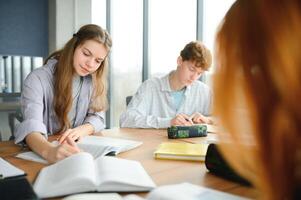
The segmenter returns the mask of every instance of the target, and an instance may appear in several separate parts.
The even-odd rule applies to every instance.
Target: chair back
[[[127,107],[130,102],[133,96],[127,96],[126,99],[126,105]]]

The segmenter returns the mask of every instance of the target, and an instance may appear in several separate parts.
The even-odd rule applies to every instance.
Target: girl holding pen
[[[108,62],[108,56],[112,43],[111,38],[107,31],[96,25],[89,24],[82,27],[65,45],[62,49],[51,54],[46,60],[45,65],[31,72],[24,82],[21,98],[21,108],[24,120],[16,127],[15,138],[16,143],[26,143],[33,150],[51,163],[55,162],[80,151],[74,142],[84,136],[89,135],[104,129],[104,112],[107,106],[107,101],[106,97],[107,89],[106,81]],[[55,146],[47,140],[47,136],[56,133],[60,134],[59,145]]]

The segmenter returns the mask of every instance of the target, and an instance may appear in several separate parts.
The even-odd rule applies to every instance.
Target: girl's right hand
[[[72,155],[80,152],[81,151],[77,146],[76,144],[71,138],[67,137],[66,142],[63,143],[58,145],[59,146],[52,146],[48,151],[46,156],[45,156],[48,162],[50,163],[54,163],[56,162]]]

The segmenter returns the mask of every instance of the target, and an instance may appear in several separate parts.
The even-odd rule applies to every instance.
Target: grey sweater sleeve
[[[88,113],[84,121],[84,123],[90,123],[94,128],[94,132],[98,132],[104,129],[105,127],[105,122],[104,118],[105,114],[104,112],[94,112],[90,109],[88,112]]]
[[[33,132],[39,132],[47,138],[47,130],[45,125],[43,122],[43,89],[41,81],[37,75],[32,72],[25,80],[23,86],[21,98],[21,107],[23,118],[23,122],[16,126],[15,137],[15,143],[19,143],[23,141],[27,135]]]

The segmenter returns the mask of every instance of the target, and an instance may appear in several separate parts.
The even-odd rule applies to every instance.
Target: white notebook
[[[138,141],[123,139],[107,137],[95,136],[86,136],[77,144],[80,149],[91,154],[95,158],[109,154],[117,155],[118,154],[138,147],[143,144],[142,143],[141,141]],[[47,161],[43,158],[37,154],[31,151],[27,152],[21,153],[16,156],[16,157],[24,159],[42,163],[47,164]],[[53,144],[54,143],[58,145],[58,142],[54,140]]]
[[[182,184],[178,184],[161,186],[155,189],[149,193],[145,199],[140,197],[136,195],[128,195],[124,197],[124,200],[187,200],[241,200],[250,200],[250,199],[243,197],[212,189],[196,185],[189,183],[180,183]]]
[[[117,193],[84,193],[80,194],[76,194],[68,196],[62,199],[63,200],[120,200],[124,199]]]
[[[130,194],[122,197],[116,193],[88,193],[72,195],[65,198],[62,200],[88,200],[86,199],[93,200],[181,200],[185,199],[194,200],[250,200],[250,199],[243,197],[235,195],[204,187],[188,183],[179,183],[181,184],[168,185],[160,186],[153,190],[148,194],[146,198],[144,198],[134,194]]]
[[[0,157],[0,179],[3,178],[7,178],[12,177],[25,175],[25,172],[22,170],[14,166]]]
[[[156,186],[150,177],[139,162],[135,161],[122,159],[108,156],[100,157],[94,160],[90,153],[81,152],[42,169],[37,178],[34,184],[34,190],[40,198],[45,198],[54,197],[76,193],[89,192],[89,191],[108,192],[125,192],[148,191],[156,187]]]

